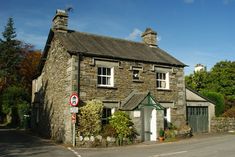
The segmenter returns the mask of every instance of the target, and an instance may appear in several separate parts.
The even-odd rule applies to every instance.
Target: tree
[[[4,90],[2,96],[1,94],[2,106],[2,111],[6,116],[7,114],[7,123],[10,123],[14,125],[20,125],[20,124],[22,121],[22,116],[27,112],[29,111],[30,97],[23,87],[15,86],[10,86]]]
[[[29,93],[31,93],[32,86],[32,82],[33,78],[36,74],[37,72],[37,68],[41,58],[41,52],[39,51],[30,50],[27,46],[25,49],[25,55],[19,66],[19,73],[21,80],[22,84]]]
[[[16,36],[16,34],[14,26],[13,18],[11,16],[8,20],[8,22],[6,26],[5,25],[5,30],[2,34],[5,40],[9,42],[12,42],[13,40]]]
[[[198,92],[199,92],[206,88],[206,87],[208,83],[208,74],[209,76],[208,72],[204,71],[201,71],[197,72],[193,72],[195,73],[185,77],[185,81],[187,86],[197,91]]]
[[[212,89],[212,90],[220,93],[230,98],[235,99],[235,61],[221,61],[217,63],[216,63],[212,69],[210,73],[210,84],[208,85],[208,89]]]
[[[2,33],[2,37],[0,40],[0,113],[1,119],[8,119],[9,123],[12,118],[12,123],[19,124],[23,119],[22,115],[29,109],[30,98],[31,94],[31,82],[36,72],[36,68],[39,63],[40,58],[41,54],[39,51],[35,51],[32,45],[25,43],[16,39],[16,31],[15,31],[13,18],[9,18],[4,30]],[[17,95],[17,91],[21,94],[21,96]],[[22,96],[26,94],[28,96]]]
[[[215,114],[217,117],[222,115],[224,111],[225,107],[224,100],[224,96],[222,94],[214,92],[203,91],[202,93],[201,91],[201,94],[209,99],[214,102],[215,102]]]
[[[0,39],[0,92],[6,87],[10,84],[11,84],[17,80],[17,75],[18,65],[21,59],[20,50],[20,48],[21,42],[15,39],[16,35],[15,29],[14,26],[13,18],[9,18],[8,21],[8,22],[3,33],[2,32],[3,38],[4,39]]]
[[[202,91],[206,91],[219,93],[224,96],[225,102],[225,108],[226,110],[234,106],[235,106],[235,62],[233,61],[221,61],[217,63],[213,66],[213,67],[209,72],[203,71],[205,72],[197,72],[188,76],[185,77],[186,86],[190,87],[195,90],[199,92]]]

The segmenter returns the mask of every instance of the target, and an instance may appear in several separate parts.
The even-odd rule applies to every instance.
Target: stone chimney
[[[152,47],[157,47],[157,33],[150,28],[146,28],[145,32],[143,32],[141,36],[144,43],[149,46]]]
[[[52,29],[56,31],[65,32],[67,32],[68,20],[68,15],[66,11],[64,10],[57,9],[56,12],[56,14],[54,18],[53,19],[53,24]]]

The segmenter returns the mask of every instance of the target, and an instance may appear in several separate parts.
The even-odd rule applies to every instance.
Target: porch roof
[[[157,110],[161,110],[165,108],[164,107],[160,105],[161,104],[154,100],[154,99],[151,95],[149,91],[145,92],[140,92],[134,91],[132,92],[131,92],[127,98],[121,103],[121,110],[130,111],[131,111],[137,108],[141,108],[146,106],[151,107],[153,107],[157,109]]]

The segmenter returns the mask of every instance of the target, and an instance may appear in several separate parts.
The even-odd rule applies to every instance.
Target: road
[[[65,147],[58,145],[56,145],[51,142],[47,140],[44,140],[37,137],[31,135],[24,131],[19,131],[11,129],[0,129],[0,157],[76,157],[76,155]]]
[[[171,143],[144,143],[136,145],[122,147],[102,148],[92,148],[88,149],[76,148],[67,148],[63,146],[54,144],[48,140],[45,140],[31,135],[26,132],[7,129],[0,129],[0,157],[235,157],[235,134],[218,135],[208,136],[199,136],[189,139]]]
[[[201,137],[194,137],[190,139],[172,143],[154,144],[142,144],[134,146],[129,146],[125,147],[100,149],[101,148],[93,149],[78,149],[80,148],[75,149],[81,157],[235,157],[235,135],[229,135],[220,135],[205,137],[207,136]]]

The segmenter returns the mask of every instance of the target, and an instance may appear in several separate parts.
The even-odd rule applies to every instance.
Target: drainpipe
[[[80,53],[77,53],[78,62],[78,66],[77,69],[78,67],[78,72],[77,85],[77,93],[80,100],[80,64],[81,57]],[[78,108],[80,104],[80,101],[78,103]]]

